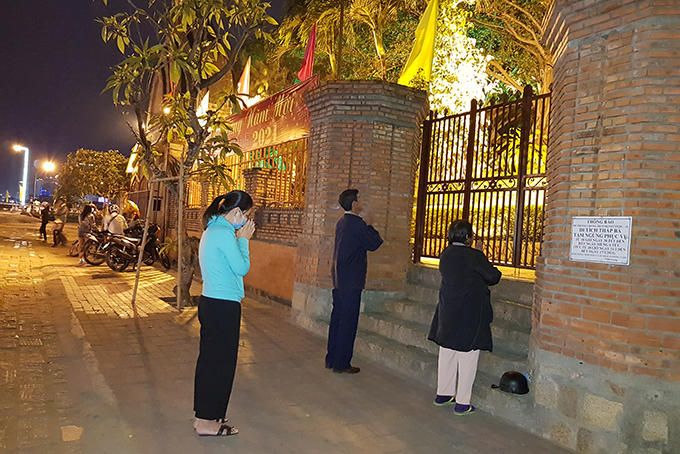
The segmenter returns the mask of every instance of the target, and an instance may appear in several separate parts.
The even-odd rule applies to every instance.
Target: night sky
[[[34,161],[54,160],[57,164],[57,172],[69,153],[83,147],[103,151],[115,149],[127,155],[135,142],[125,122],[132,117],[113,104],[110,92],[101,93],[111,72],[110,67],[123,60],[114,43],[104,43],[101,39],[101,27],[94,19],[115,13],[125,2],[121,0],[109,0],[108,8],[99,0],[3,0],[0,12],[0,167],[0,191],[18,197],[23,168],[23,153],[12,151],[12,145],[19,144],[30,148],[29,179],[29,193],[31,193],[35,174]],[[270,14],[279,19],[281,14],[283,0],[270,2],[276,5]]]

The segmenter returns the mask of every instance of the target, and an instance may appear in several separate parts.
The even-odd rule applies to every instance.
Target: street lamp
[[[49,161],[45,161],[42,166],[42,170],[47,173],[51,172],[55,170],[56,166],[53,162]],[[34,196],[37,200],[39,194],[37,194],[37,176],[38,172],[36,169],[36,174],[34,180]]]
[[[19,145],[14,145],[13,148],[16,151],[23,151],[24,153],[23,181],[22,182],[20,194],[21,204],[25,206],[26,200],[27,185],[28,173],[29,149],[26,147]]]

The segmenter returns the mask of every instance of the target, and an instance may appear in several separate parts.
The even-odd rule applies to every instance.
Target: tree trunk
[[[376,29],[372,29],[372,33],[374,38],[374,42],[376,50],[380,63],[380,67],[382,80],[386,80],[387,76],[386,75],[386,56],[385,49],[383,43],[382,34],[379,34]]]
[[[182,265],[180,281],[180,287],[181,297],[180,301],[181,307],[192,306],[197,305],[196,297],[190,294],[190,288],[199,265],[198,258],[199,239],[195,237],[189,237],[185,228],[180,236],[182,239]],[[174,294],[177,295],[177,285],[174,289]]]
[[[342,63],[342,56],[344,33],[344,0],[339,0],[340,6],[339,12],[340,16],[339,21],[339,27],[337,35],[337,55],[336,68],[334,69],[335,79],[337,80],[342,79],[341,69]]]

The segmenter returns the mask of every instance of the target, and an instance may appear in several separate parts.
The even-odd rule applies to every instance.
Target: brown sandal
[[[237,429],[233,426],[231,426],[227,424],[221,424],[220,428],[216,434],[199,434],[199,436],[225,436],[234,435],[238,433],[238,429]]]

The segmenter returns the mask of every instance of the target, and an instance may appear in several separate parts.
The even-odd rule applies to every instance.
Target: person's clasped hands
[[[244,225],[236,231],[236,239],[242,238],[246,238],[244,239],[250,240],[253,235],[255,231],[255,222],[251,219],[247,219]]]

